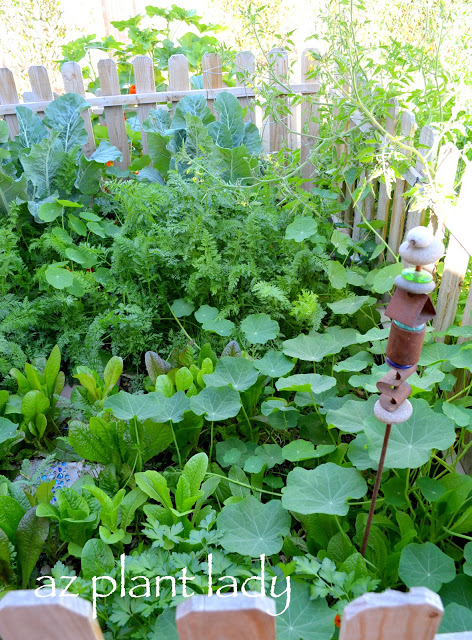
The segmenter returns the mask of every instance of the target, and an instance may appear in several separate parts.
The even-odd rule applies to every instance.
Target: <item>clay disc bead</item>
[[[428,294],[435,289],[435,284],[433,281],[428,283],[420,283],[407,280],[400,275],[395,278],[395,285],[400,288],[410,293],[417,294]]]
[[[386,424],[395,424],[405,422],[411,417],[413,409],[411,403],[406,399],[394,412],[386,411],[380,404],[378,400],[374,406],[374,414],[378,420]]]

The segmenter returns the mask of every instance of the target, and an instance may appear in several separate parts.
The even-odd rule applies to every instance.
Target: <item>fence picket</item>
[[[47,640],[104,640],[97,620],[92,618],[92,604],[79,597],[61,597],[55,594],[48,597],[43,592],[39,598],[34,590],[23,591],[9,591],[0,602],[0,633],[3,640],[23,640],[36,638],[40,640],[47,638]]]
[[[448,195],[452,193],[455,185],[456,175],[460,157],[460,153],[457,147],[452,143],[448,142],[439,149],[435,178],[436,183],[444,195]],[[430,218],[429,225],[433,230],[436,236],[442,240],[444,239],[445,231],[445,224],[447,220],[448,211],[450,211],[451,207],[450,203],[446,202],[443,197],[443,201],[436,206]]]
[[[409,593],[390,590],[380,593],[367,593],[348,604],[343,611],[339,640],[405,640],[433,640],[439,626],[443,612],[443,608],[440,597],[435,593],[423,587],[412,588]]]
[[[168,62],[169,68],[169,89],[172,91],[190,91],[189,70],[189,65],[188,60],[184,54],[175,54],[170,57]],[[172,101],[172,107],[174,111],[178,101]]]
[[[133,64],[136,92],[138,93],[151,93],[155,92],[155,81],[153,63],[149,56],[139,55],[133,59]],[[142,125],[148,116],[151,109],[157,107],[156,103],[138,104],[138,115],[141,126],[141,136],[143,153],[147,154],[148,149],[146,132],[142,130]]]
[[[122,106],[109,106],[104,108],[104,112],[110,143],[118,148],[122,154],[122,161],[116,163],[121,169],[126,170],[130,163],[130,155],[124,117],[124,111]],[[109,96],[120,95],[121,92],[117,73],[116,64],[111,58],[107,59],[103,59],[98,62],[98,69],[101,87],[103,96]]]
[[[52,101],[54,98],[47,70],[43,65],[34,65],[29,68],[28,74],[32,90],[36,101]],[[43,119],[44,115],[44,111],[38,111],[38,116]]]
[[[12,71],[8,68],[0,68],[0,102],[3,104],[10,104],[14,105],[19,104],[19,99]],[[18,122],[16,114],[13,114],[4,116],[8,126],[10,139],[13,140],[15,136],[19,134]]]
[[[387,187],[384,182],[379,182],[378,196],[377,203],[376,219],[380,220],[385,222],[384,226],[379,230],[379,233],[385,241],[387,236],[388,220],[391,201],[390,197],[388,196]],[[394,136],[397,128],[399,112],[399,103],[397,98],[391,98],[391,105],[388,110],[385,125],[385,129],[389,135]],[[384,148],[387,148],[390,143],[385,138],[384,143]],[[376,236],[375,241],[380,244],[381,240]]]
[[[77,62],[67,62],[62,65],[61,70],[65,91],[69,93],[77,93],[85,98],[85,91],[81,67]],[[83,153],[88,157],[93,153],[96,147],[94,137],[92,125],[90,117],[90,110],[88,109],[81,112],[85,128],[88,134],[88,139],[83,148]]]
[[[466,273],[470,257],[467,243],[471,244],[470,231],[470,203],[472,199],[472,163],[469,163],[462,178],[462,184],[459,199],[455,210],[450,213],[447,224],[451,232],[444,262],[444,270],[437,300],[437,314],[433,322],[433,327],[439,331],[443,331],[453,324],[463,281]],[[470,320],[466,316],[464,320],[469,320],[466,324],[470,324]]]
[[[300,158],[302,166],[309,157],[314,144],[314,137],[318,136],[319,132],[319,124],[315,121],[318,116],[318,105],[308,101],[301,104],[300,125],[301,133],[306,132],[311,137],[301,136]],[[317,50],[313,49],[307,49],[303,51],[301,59],[301,82],[314,82],[313,75],[313,71],[319,66],[318,63],[311,54]],[[301,168],[302,176],[308,180],[313,177],[314,167],[312,163],[308,163]],[[314,186],[310,180],[302,184],[304,189],[309,190]]]
[[[208,90],[209,95],[212,95],[212,90],[221,88],[223,87],[222,68],[222,60],[218,53],[206,53],[202,58],[202,64],[204,88]],[[212,110],[214,99],[208,98],[207,101],[208,107]]]
[[[249,82],[252,83],[253,79],[252,77],[255,70],[255,61],[254,54],[250,51],[242,51],[237,54],[235,60],[235,67],[240,75],[237,80],[236,86],[245,87]],[[244,118],[245,122],[251,122],[255,123],[255,118],[254,109],[252,108],[251,101],[249,97],[239,98],[239,101],[242,107],[248,109]]]
[[[280,122],[274,121],[274,116],[270,114],[268,126],[269,152],[274,153],[278,152],[282,147],[288,143],[289,134],[285,126]],[[288,80],[288,54],[286,50],[282,48],[273,48],[269,54],[269,60],[272,66],[272,71],[275,77],[283,84],[287,84]],[[290,126],[290,116],[288,115],[278,115],[279,120],[286,123],[287,126]],[[280,98],[283,104],[288,110],[288,98]]]
[[[397,254],[403,233],[405,210],[405,201],[404,194],[406,181],[403,177],[396,179],[392,204],[390,226],[388,239],[388,243],[394,254]],[[414,132],[415,124],[415,118],[412,113],[405,111],[402,116],[400,134],[407,144],[411,144]],[[389,251],[386,256],[386,261],[393,262],[394,258]]]

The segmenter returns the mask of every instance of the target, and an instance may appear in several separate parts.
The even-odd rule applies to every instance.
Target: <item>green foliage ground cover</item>
[[[364,222],[359,242],[353,242],[335,217],[365,192],[365,185],[342,196],[335,184],[343,177],[352,185],[366,166],[379,176],[381,160],[395,178],[405,163],[398,151],[383,157],[371,132],[355,131],[352,141],[359,151],[346,167],[333,159],[333,136],[327,113],[320,118],[324,142],[316,154],[320,178],[312,192],[299,190],[298,156],[262,157],[260,135],[245,123],[238,101],[222,93],[215,108],[218,120],[198,98],[181,101],[172,118],[165,109],[152,111],[146,125],[150,156],[143,159],[137,121],[127,122],[135,169],[124,172],[109,164],[120,158],[104,131],[97,152],[87,159],[80,150],[87,138],[80,113],[85,101],[69,96],[57,99],[43,120],[19,106],[20,135],[9,143],[5,124],[0,124],[0,471],[0,579],[3,590],[71,583],[70,590],[94,601],[93,577],[105,574],[119,581],[123,570],[128,592],[98,599],[97,613],[107,639],[153,640],[165,633],[175,639],[175,607],[185,596],[179,577],[188,570],[187,592],[206,594],[211,570],[214,586],[230,592],[261,572],[260,556],[265,556],[265,589],[278,597],[277,634],[281,640],[329,640],[337,635],[335,620],[345,604],[366,591],[426,586],[440,593],[445,606],[442,632],[472,629],[469,601],[472,596],[472,479],[457,469],[471,443],[472,405],[466,380],[472,366],[469,327],[455,326],[440,334],[429,328],[418,371],[411,377],[413,413],[408,422],[393,427],[380,497],[365,558],[359,554],[385,427],[373,417],[377,382],[387,370],[384,355],[389,330],[381,327],[379,309],[402,265],[382,262],[387,247],[374,241],[380,226]],[[57,489],[41,476],[51,460],[84,461],[99,466],[99,476],[85,475],[71,487]],[[168,578],[157,595],[146,588],[158,576],[176,577],[176,594]],[[291,605],[284,610],[283,586],[291,580]],[[76,385],[69,400],[62,393],[66,383]],[[103,580],[97,590],[110,590]]]

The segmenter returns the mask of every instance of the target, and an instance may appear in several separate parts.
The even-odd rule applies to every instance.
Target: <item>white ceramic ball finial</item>
[[[401,245],[399,251],[400,255],[404,260],[413,265],[420,266],[432,264],[438,261],[444,255],[444,245],[439,239],[435,238],[429,228],[420,226],[412,229],[407,233],[405,241]]]

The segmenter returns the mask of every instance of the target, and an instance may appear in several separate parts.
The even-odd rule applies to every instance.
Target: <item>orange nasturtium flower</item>
[[[108,161],[106,164],[106,166],[113,166],[113,161]]]
[[[341,618],[339,614],[336,614],[335,618],[334,619],[334,623],[337,628],[340,628],[341,624]]]
[[[131,84],[133,85],[130,85],[129,90],[129,94],[136,94],[136,88],[135,84]]]

